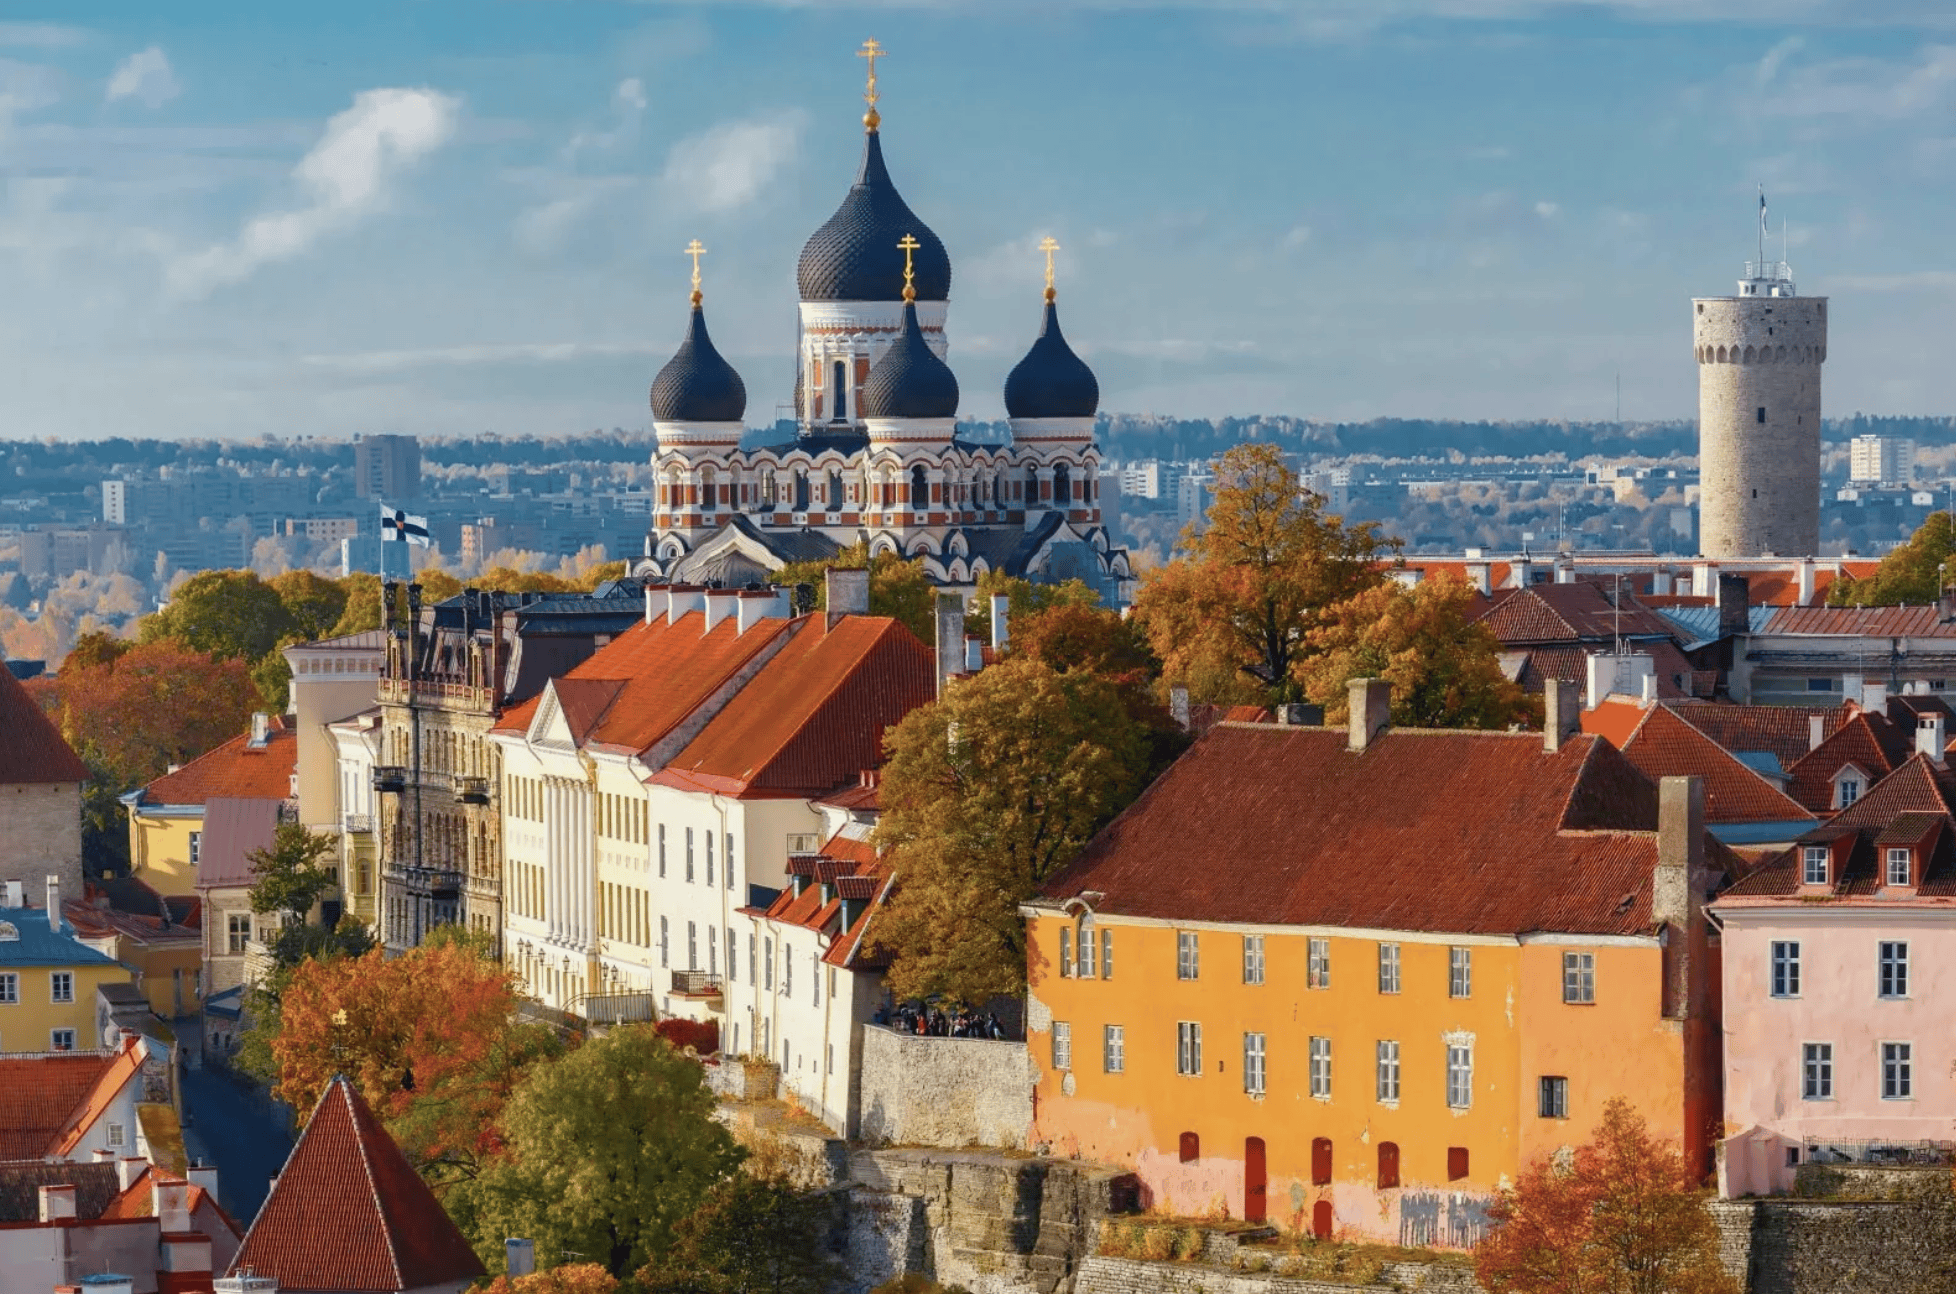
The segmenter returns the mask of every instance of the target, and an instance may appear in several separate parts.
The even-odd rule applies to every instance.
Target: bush
[[[1185,1261],[1195,1259],[1201,1255],[1204,1243],[1203,1233],[1195,1227],[1183,1227],[1173,1232],[1173,1255],[1175,1259]]]
[[[1174,1232],[1167,1228],[1152,1227],[1145,1230],[1142,1236],[1138,1257],[1151,1261],[1169,1261],[1174,1255]]]

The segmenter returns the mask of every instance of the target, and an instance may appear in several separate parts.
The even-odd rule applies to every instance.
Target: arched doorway
[[[1262,1138],[1252,1136],[1246,1139],[1244,1160],[1245,1166],[1244,1217],[1247,1222],[1262,1223],[1267,1219],[1267,1171],[1265,1143]]]

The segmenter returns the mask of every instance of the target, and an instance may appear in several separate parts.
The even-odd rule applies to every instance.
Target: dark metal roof
[[[914,286],[919,300],[946,301],[952,276],[948,254],[938,237],[910,210],[894,187],[883,160],[879,133],[869,132],[858,178],[834,215],[810,237],[800,254],[797,276],[802,301],[894,301],[902,298],[905,258],[897,243],[908,233],[921,244],[914,252]]]
[[[746,393],[742,379],[711,343],[701,306],[696,302],[691,309],[688,331],[677,352],[660,371],[651,387],[650,400],[654,420],[669,422],[740,422],[745,415]]]
[[[914,303],[905,302],[901,335],[874,365],[863,384],[858,407],[863,418],[916,419],[955,418],[959,394],[957,380],[947,365],[932,352],[918,325]]]
[[[1042,330],[1028,352],[1009,374],[1003,391],[1008,416],[1015,418],[1091,418],[1096,414],[1099,400],[1098,382],[1090,368],[1070,349],[1058,324],[1055,301],[1045,302]]]

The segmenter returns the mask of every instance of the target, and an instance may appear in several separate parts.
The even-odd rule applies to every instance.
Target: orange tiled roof
[[[58,1055],[0,1055],[0,1160],[37,1159],[50,1154],[67,1129],[72,1119],[90,1098],[106,1071],[115,1066],[122,1056],[92,1052]]]
[[[1678,704],[1677,714],[1729,752],[1755,751],[1770,752],[1778,758],[1781,769],[1788,771],[1813,748],[1812,719],[1817,716],[1822,720],[1822,740],[1848,718],[1840,705],[1817,707],[1750,705],[1703,702]]]
[[[7,735],[0,743],[0,785],[81,782],[89,778],[88,770],[59,732],[55,724],[12,673],[0,667],[0,731]]]
[[[1859,635],[1882,637],[1899,636],[1945,638],[1956,637],[1956,622],[1944,620],[1938,606],[1912,606],[1831,607],[1815,606],[1803,608],[1787,607],[1775,613],[1761,632],[1771,634]]]
[[[127,1190],[122,1191],[106,1206],[101,1215],[105,1219],[129,1219],[155,1216],[155,1187],[160,1179],[169,1182],[185,1182],[183,1178],[175,1177],[152,1165],[145,1168]],[[187,1210],[193,1217],[206,1202],[221,1222],[238,1238],[242,1239],[244,1232],[223,1208],[215,1196],[192,1182],[187,1194]]]
[[[1203,737],[1041,891],[1050,900],[1099,890],[1102,913],[1172,920],[1309,924],[1470,933],[1636,933],[1649,929],[1656,848],[1656,788],[1600,737],[1574,736],[1556,753],[1545,752],[1540,734],[1387,730],[1363,753],[1350,752],[1344,729],[1223,725]],[[1707,858],[1720,868],[1735,865],[1728,851],[1707,837]]]
[[[934,699],[936,683],[931,653],[900,623],[890,618],[850,615],[828,629],[812,623],[794,636],[652,780],[662,784],[732,795],[817,795],[881,763],[883,733],[910,711]]]
[[[823,955],[824,963],[846,969],[867,969],[888,965],[887,953],[864,939],[893,880],[893,873],[865,838],[837,833],[824,844],[821,851],[800,873],[812,877],[801,895],[796,895],[791,887],[783,890],[762,914],[769,920],[827,933],[829,939]],[[844,925],[845,899],[862,904],[852,921]],[[832,891],[825,901],[820,889],[825,882]],[[791,860],[791,870],[803,860]]]
[[[1878,846],[1890,843],[1915,843],[1927,835],[1932,822],[1956,829],[1956,776],[1948,767],[1938,768],[1914,754],[1806,840],[1837,839],[1841,834],[1855,837],[1829,888],[1835,897],[1865,897],[1881,889]],[[1736,899],[1785,898],[1805,895],[1800,866],[1800,844],[1773,857],[1730,889],[1729,896]],[[1916,894],[1946,905],[1956,892],[1956,830],[1944,829],[1936,837]]]
[[[1481,619],[1504,645],[1607,642],[1619,636],[1673,640],[1669,623],[1639,603],[1626,582],[1620,597],[1621,609],[1613,602],[1614,589],[1597,582],[1581,580],[1572,583],[1534,585],[1496,601]]]
[[[143,1063],[142,1047],[134,1037],[127,1039],[108,1065],[101,1070],[89,1092],[71,1113],[50,1144],[49,1154],[59,1158],[68,1156],[124,1088],[136,1077]]]
[[[150,804],[203,805],[212,797],[283,800],[289,798],[297,751],[296,732],[286,727],[281,717],[274,716],[267,743],[261,747],[250,746],[250,733],[237,736],[144,787],[143,801]]]
[[[1618,750],[1622,750],[1646,716],[1646,708],[1640,701],[1613,694],[1581,714],[1580,723],[1583,732],[1602,737]]]
[[[1906,756],[1912,742],[1912,734],[1902,735],[1884,713],[1872,712],[1851,713],[1830,735],[1792,766],[1789,794],[1812,811],[1823,812],[1833,810],[1834,778],[1850,764],[1862,771],[1872,783],[1885,778]],[[1863,786],[1863,794],[1872,788]]]
[[[343,1078],[336,1078],[321,1099],[233,1261],[230,1272],[274,1277],[287,1290],[335,1290],[358,1294],[396,1292],[484,1276],[483,1265],[428,1188],[352,1086]]]
[[[1652,782],[1667,776],[1698,776],[1704,780],[1706,822],[1725,823],[1811,821],[1813,815],[1690,723],[1686,714],[1709,707],[1693,707],[1682,713],[1662,704],[1651,708],[1621,750]]]

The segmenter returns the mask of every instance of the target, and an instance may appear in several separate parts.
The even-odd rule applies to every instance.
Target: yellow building
[[[31,1053],[93,1049],[101,1045],[97,1023],[97,987],[131,982],[131,972],[114,960],[82,944],[59,916],[51,929],[48,908],[28,908],[19,887],[11,885],[0,899],[0,1052]],[[57,888],[53,911],[60,912]]]
[[[1724,855],[1705,835],[1696,784],[1668,779],[1660,818],[1657,790],[1600,738],[1550,734],[1383,731],[1383,700],[1360,731],[1227,723],[1207,735],[1028,906],[1028,1043],[1038,1074],[1035,1139],[1063,1153],[1132,1168],[1151,1207],[1178,1214],[1227,1214],[1318,1234],[1466,1248],[1484,1232],[1486,1199],[1531,1160],[1587,1139],[1609,1096],[1627,1096],[1660,1132],[1706,1163],[1718,1107],[1716,982],[1701,905]]]
[[[279,716],[254,715],[252,729],[121,798],[129,813],[133,875],[164,896],[195,896],[207,801],[213,797],[284,800],[292,797],[297,751],[296,735]]]

